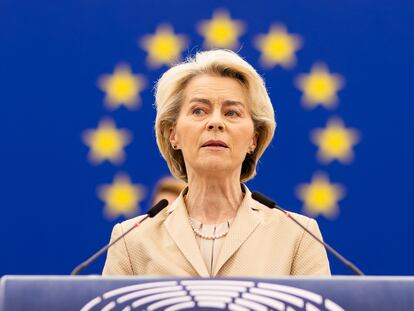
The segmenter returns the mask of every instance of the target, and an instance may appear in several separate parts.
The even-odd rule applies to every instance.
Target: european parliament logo
[[[80,311],[115,310],[129,311],[134,310],[144,310],[148,311],[159,310],[173,311],[180,310],[222,310],[245,311],[254,310],[258,311],[273,310],[293,311],[297,310],[316,311],[343,311],[343,308],[330,299],[314,292],[295,287],[270,283],[232,280],[182,280],[174,281],[148,282],[114,289],[90,300]]]

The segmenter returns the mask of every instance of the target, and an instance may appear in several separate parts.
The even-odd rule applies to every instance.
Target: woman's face
[[[248,106],[247,92],[236,79],[206,75],[201,75],[191,79],[184,91],[184,100],[175,127],[171,130],[170,142],[183,152],[187,173],[190,178],[193,174],[216,175],[237,173],[240,177],[241,167],[247,153],[253,151],[256,146],[256,136],[253,123]]]

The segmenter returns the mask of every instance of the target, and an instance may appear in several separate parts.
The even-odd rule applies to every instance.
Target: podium
[[[361,310],[392,311],[414,310],[414,277],[331,277],[245,278],[208,279],[188,278],[130,277],[70,276],[3,276],[0,282],[0,310],[5,311],[30,310],[35,311],[54,310],[73,311],[120,310],[124,311],[135,310],[233,310],[237,311],[258,310],[281,310],[285,311],[304,310],[309,311],[326,310],[333,311],[348,310],[357,311]]]

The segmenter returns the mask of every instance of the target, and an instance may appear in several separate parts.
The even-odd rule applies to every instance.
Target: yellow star
[[[296,190],[298,198],[304,202],[304,211],[307,213],[315,216],[319,214],[323,214],[327,217],[333,217],[337,215],[339,210],[338,203],[345,195],[345,191],[342,185],[330,183],[329,178],[324,174],[319,172],[313,175],[311,184],[299,184]]]
[[[160,67],[162,65],[169,65],[179,60],[183,49],[184,49],[187,44],[187,39],[182,35],[175,35],[172,27],[166,24],[158,26],[155,35],[146,35],[140,40],[140,44],[143,49],[147,51],[148,54],[147,61],[150,66],[154,68]]]
[[[334,108],[338,100],[336,93],[344,86],[344,81],[343,77],[337,74],[330,74],[326,65],[319,63],[313,65],[310,74],[303,74],[299,75],[295,82],[297,86],[303,93],[302,100],[306,107],[313,108],[318,105],[324,106],[327,108]]]
[[[105,160],[107,160],[115,164],[121,163],[125,157],[125,153],[123,148],[131,142],[131,135],[127,130],[117,129],[113,121],[108,119],[103,119],[99,124],[97,129],[86,129],[82,135],[83,142],[91,148],[88,154],[90,161],[94,164],[99,164]]]
[[[276,24],[271,26],[268,34],[264,35],[257,35],[254,41],[256,48],[261,51],[260,61],[262,65],[268,68],[272,68],[276,65],[280,65],[285,68],[289,68],[295,65],[296,61],[295,53],[302,45],[302,40],[298,35],[288,34],[285,26]]]
[[[317,129],[312,131],[311,136],[311,141],[319,147],[317,155],[320,161],[328,163],[336,159],[343,163],[350,163],[353,159],[354,155],[352,147],[359,142],[359,134],[357,130],[349,128],[345,128],[342,120],[335,118],[331,118],[328,122],[325,129]]]
[[[234,49],[239,46],[238,37],[244,32],[245,26],[241,21],[237,20],[232,20],[229,13],[224,10],[216,10],[213,14],[212,20],[207,20],[201,21],[198,25],[198,32],[205,38],[204,45],[207,48],[223,48]]]
[[[145,194],[145,188],[138,184],[132,184],[130,178],[125,174],[122,173],[115,176],[112,184],[102,185],[98,187],[98,197],[105,202],[105,207],[104,211],[107,216],[111,218],[114,218],[120,215],[128,217],[134,216],[140,212],[139,202],[142,201]]]
[[[127,64],[120,64],[115,67],[114,73],[111,75],[102,75],[98,81],[98,86],[106,93],[105,102],[108,108],[113,110],[123,105],[131,109],[137,108],[140,101],[139,93],[143,90],[146,84],[144,77],[141,75],[133,75],[130,68]]]

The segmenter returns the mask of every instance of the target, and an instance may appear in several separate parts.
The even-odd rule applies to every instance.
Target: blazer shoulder
[[[135,217],[122,221],[121,223],[123,226],[127,226],[130,225],[130,226],[144,219],[147,215],[148,214],[141,214],[143,215],[139,215]]]
[[[314,219],[298,213],[288,211],[284,212],[275,208],[270,208],[256,201],[253,208],[260,210],[263,215],[264,222],[263,223],[279,229],[283,228],[293,232],[302,233],[303,229],[290,218],[292,218],[299,222],[303,226],[312,231],[315,225],[317,226],[316,222]],[[287,212],[290,216],[286,215]]]
[[[138,226],[140,229],[140,231],[146,231],[154,229],[159,227],[165,221],[168,216],[168,214],[166,210],[162,210],[162,211],[158,213],[155,217],[151,218],[150,217],[146,218],[149,215],[145,214],[144,214],[125,220],[120,223],[124,231],[129,229],[136,225],[136,223],[141,222]]]

